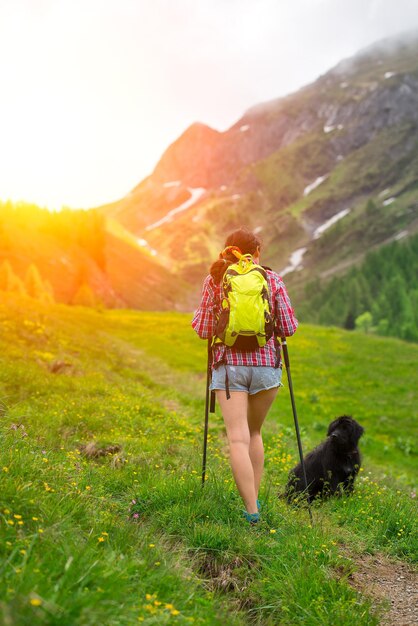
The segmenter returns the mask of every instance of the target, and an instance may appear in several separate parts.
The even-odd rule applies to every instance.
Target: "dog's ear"
[[[359,440],[362,435],[363,435],[365,431],[363,427],[357,422],[356,423],[356,434]]]
[[[336,418],[335,420],[331,422],[328,428],[327,435],[328,436],[330,436],[334,430],[338,427],[340,419],[341,418]]]

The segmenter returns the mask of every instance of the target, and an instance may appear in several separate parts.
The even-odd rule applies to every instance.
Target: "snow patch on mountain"
[[[294,251],[290,256],[288,265],[278,274],[282,277],[294,271],[298,271],[303,269],[302,261],[305,254],[308,249],[307,247],[302,247]],[[326,230],[349,213],[352,209],[347,208],[334,215],[314,230],[312,237],[313,240],[318,239],[322,234]]]
[[[155,256],[157,255],[157,251],[149,245],[149,244],[145,239],[141,238],[137,238],[137,244],[142,248],[143,248],[147,249],[149,253],[153,256]]]
[[[303,195],[306,196],[326,180],[329,175],[327,173],[326,175],[318,177],[314,182],[306,186],[304,190]]]
[[[337,124],[339,125],[325,125],[323,128],[323,132],[327,134],[335,130],[335,129],[340,130],[341,130],[345,127],[341,124]]]
[[[351,209],[347,208],[339,212],[330,218],[320,226],[316,228],[313,234],[313,239],[317,239],[328,229],[338,221],[350,213]]]
[[[301,263],[304,255],[307,250],[305,246],[294,251],[291,255],[289,259],[289,263],[283,270],[278,273],[282,277],[298,269],[302,269]]]
[[[206,192],[206,188],[193,188],[189,187],[188,190],[192,196],[179,206],[169,211],[166,216],[146,227],[145,230],[148,231],[152,230],[164,224],[172,221],[174,216],[184,211],[190,207],[197,202],[200,197]]]
[[[379,197],[382,197],[386,195],[391,191],[389,190],[391,189],[387,188],[385,189],[379,193]]]
[[[383,201],[383,206],[387,206],[393,203],[396,199],[395,197],[391,197]]]

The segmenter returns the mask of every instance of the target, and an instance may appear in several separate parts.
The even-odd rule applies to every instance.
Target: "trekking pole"
[[[308,504],[308,508],[311,524],[313,524],[313,518],[309,498],[306,471],[304,462],[302,446],[298,421],[297,414],[290,369],[290,364],[288,351],[286,337],[281,337],[281,341],[283,349],[283,353],[286,369],[293,413],[296,434],[302,471],[304,486]]]
[[[202,475],[202,487],[204,486],[206,477],[206,468],[207,446],[209,414],[215,412],[215,398],[216,400],[215,392],[210,390],[212,355],[211,337],[208,339],[207,358],[207,367],[206,386],[205,409],[204,441],[203,450]]]

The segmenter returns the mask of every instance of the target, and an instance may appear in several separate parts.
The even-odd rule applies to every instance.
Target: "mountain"
[[[366,252],[396,239],[407,237],[418,229],[418,34],[414,32],[399,38],[382,41],[343,61],[310,85],[289,96],[254,106],[226,132],[219,132],[199,122],[190,126],[163,154],[153,173],[120,201],[98,209],[157,250],[160,258],[195,287],[196,300],[199,283],[212,259],[216,258],[228,231],[244,224],[260,233],[264,244],[263,261],[284,274],[297,299],[303,295],[305,286],[314,276],[326,280],[361,262]]]
[[[216,258],[228,232],[243,224],[257,231],[263,240],[262,261],[283,275],[294,302],[308,321],[321,320],[314,293],[328,295],[327,285],[358,267],[358,272],[367,272],[366,254],[394,241],[404,242],[418,231],[418,32],[378,43],[343,61],[311,84],[288,96],[254,106],[224,133],[194,122],[164,153],[152,173],[119,201],[87,211],[65,211],[54,215],[32,206],[0,204],[0,289],[25,293],[47,301],[145,309],[191,309],[197,304],[202,280],[212,260]],[[352,317],[365,311],[344,310],[343,318],[353,324]],[[401,290],[409,298],[410,283],[406,278]],[[395,254],[401,265],[409,253]],[[417,295],[413,294],[404,311],[409,311]],[[328,307],[326,320],[334,320]]]

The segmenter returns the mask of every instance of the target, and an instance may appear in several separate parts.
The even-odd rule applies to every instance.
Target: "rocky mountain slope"
[[[297,294],[314,275],[325,279],[358,263],[369,249],[418,231],[418,33],[411,33],[400,38],[381,42],[340,63],[313,83],[287,97],[255,106],[227,131],[221,133],[202,124],[193,124],[165,152],[152,174],[120,201],[100,208],[102,213],[113,218],[158,252],[158,258],[172,267],[186,280],[197,285],[218,252],[228,231],[243,224],[261,233],[265,247],[264,261],[285,275]]]

